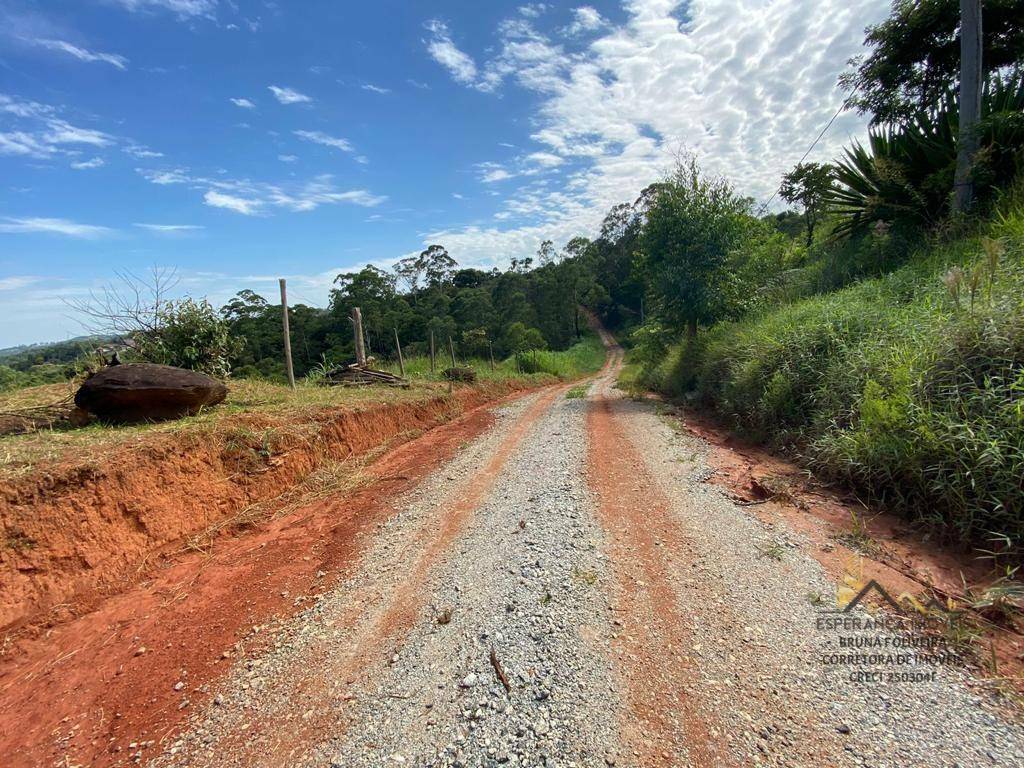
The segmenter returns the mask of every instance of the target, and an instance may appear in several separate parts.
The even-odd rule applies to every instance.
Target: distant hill
[[[106,335],[84,335],[61,341],[21,345],[0,349],[0,364],[18,370],[27,370],[34,365],[69,363],[98,346],[116,339],[116,336]]]

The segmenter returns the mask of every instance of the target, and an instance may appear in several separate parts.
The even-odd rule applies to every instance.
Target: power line
[[[817,144],[833,124],[840,114],[848,108],[851,100],[856,93],[857,87],[854,88],[849,95],[843,102],[809,147],[798,162],[797,165],[802,164]],[[762,213],[766,211],[771,203],[779,192],[780,187],[775,190],[769,199],[761,208]]]

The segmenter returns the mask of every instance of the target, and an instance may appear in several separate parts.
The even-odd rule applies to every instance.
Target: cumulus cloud
[[[438,20],[427,21],[426,28],[432,34],[427,43],[427,51],[434,60],[446,68],[457,82],[468,84],[473,82],[477,75],[477,67],[473,59],[457,47],[451,38],[446,24]]]
[[[532,138],[538,146],[512,167],[522,183],[503,200],[502,227],[468,227],[430,233],[427,240],[443,242],[456,257],[467,263],[493,263],[493,253],[516,257],[533,253],[539,241],[595,232],[610,205],[633,199],[642,188],[663,174],[681,147],[695,153],[705,170],[728,177],[741,192],[765,201],[777,187],[782,174],[794,165],[846,96],[835,84],[849,59],[862,51],[863,28],[887,16],[889,0],[696,0],[685,5],[677,0],[632,0],[625,5],[627,18],[621,25],[602,24],[581,51],[569,52],[522,16],[501,23],[496,31],[497,46],[492,58],[476,67],[477,74],[462,84],[487,92],[517,84],[538,98]],[[864,131],[864,118],[850,112],[842,114],[809,159],[827,160],[837,156],[841,146]],[[547,185],[528,172],[530,162],[547,173],[563,173],[562,183]],[[592,25],[600,19],[577,8],[574,21]],[[546,154],[574,163],[560,166]]]
[[[566,28],[565,33],[572,36],[578,35],[587,32],[591,32],[602,28],[606,23],[597,10],[590,6],[582,6],[573,10],[574,17],[574,21]]]
[[[69,55],[81,61],[90,62],[100,62],[109,64],[119,69],[125,70],[129,60],[122,55],[90,51],[63,40],[37,38],[30,41],[34,45]]]
[[[113,234],[114,230],[104,226],[82,224],[65,219],[37,217],[29,218],[4,217],[0,219],[0,233],[17,234],[30,234],[34,233],[57,234],[69,237],[83,239],[95,239]]]
[[[354,148],[350,142],[343,138],[333,137],[320,131],[297,130],[293,133],[304,140],[330,147],[349,153],[354,152]]]
[[[268,89],[280,103],[285,105],[301,103],[308,103],[312,102],[312,98],[291,88],[285,87],[281,87],[274,85],[269,85]]]
[[[250,100],[246,98],[230,98],[230,102],[236,106],[241,108],[248,109],[254,109],[256,105]]]

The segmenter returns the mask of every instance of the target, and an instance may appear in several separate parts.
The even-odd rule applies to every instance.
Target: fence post
[[[432,376],[435,372],[435,339],[434,332],[432,329],[430,332],[430,368]]]
[[[282,309],[284,349],[286,370],[290,388],[295,389],[295,383],[290,338],[288,308],[286,290],[286,280],[282,278],[279,281]]]
[[[352,311],[352,317],[357,365],[365,366],[366,362],[366,358],[361,315],[361,311],[359,307],[355,307]]]
[[[403,357],[398,335],[397,328],[394,331],[394,335],[398,357],[400,369],[400,374],[404,379],[406,375]]]
[[[488,341],[490,364],[490,370],[493,372],[495,369],[495,364],[493,354],[493,345],[491,341]]]
[[[448,338],[448,342],[451,359],[452,368],[457,367],[456,359],[455,355],[454,348],[451,336],[449,334]]]

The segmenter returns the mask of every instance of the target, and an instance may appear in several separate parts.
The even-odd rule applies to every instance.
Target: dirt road
[[[864,627],[871,617],[861,609],[836,614],[835,583],[803,549],[799,533],[762,522],[708,483],[707,444],[670,426],[652,404],[630,400],[614,388],[622,353],[609,338],[609,361],[584,398],[567,397],[568,387],[550,388],[502,405],[491,428],[393,500],[345,578],[324,590],[311,585],[299,613],[255,629],[261,650],[233,655],[229,673],[195,692],[184,671],[174,690],[183,703],[201,699],[183,728],[147,739],[125,737],[105,750],[109,763],[166,766],[602,766],[985,766],[1024,765],[1024,730],[999,711],[955,664],[863,666],[851,657],[863,652],[898,654],[909,636],[888,628]],[[856,673],[878,670],[928,679],[874,681]],[[841,647],[840,637],[867,638],[857,650]],[[859,629],[834,628],[835,619],[861,622]]]

